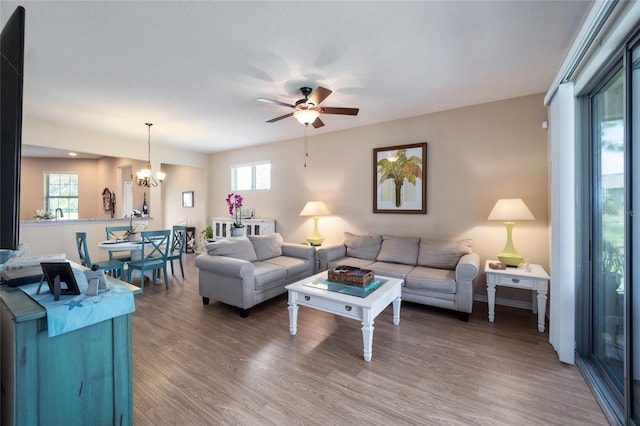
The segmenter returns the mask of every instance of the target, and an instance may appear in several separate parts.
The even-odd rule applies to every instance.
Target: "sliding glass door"
[[[627,373],[630,378],[628,386],[628,415],[634,421],[636,425],[640,425],[640,168],[640,45],[636,45],[633,49],[631,55],[631,108],[629,116],[630,126],[630,141],[631,153],[630,157],[631,189],[630,194],[631,202],[630,229],[631,241],[630,260],[627,264],[631,267],[629,296],[627,303],[627,308],[630,313],[630,329],[628,342],[629,348]]]
[[[592,303],[591,307],[592,329],[592,359],[619,395],[624,393],[625,322],[624,317],[625,216],[625,161],[624,128],[624,96],[623,73],[619,70],[606,83],[592,98],[591,104],[592,138],[592,232],[591,236],[592,246]]]
[[[578,202],[584,208],[580,229],[588,237],[581,240],[580,265],[588,265],[581,275],[579,302],[581,315],[578,324],[576,347],[580,365],[610,420],[619,424],[640,425],[640,44],[636,38],[610,65],[610,71],[593,83],[591,93],[583,98],[588,114],[584,114],[584,149],[589,155],[580,168],[580,182],[587,191],[581,191]]]

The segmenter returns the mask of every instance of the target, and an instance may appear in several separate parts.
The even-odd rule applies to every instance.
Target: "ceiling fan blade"
[[[286,118],[294,116],[293,115],[293,113],[289,113],[282,116],[277,117],[266,121],[267,123],[271,123],[279,121]]]
[[[332,92],[332,91],[323,87],[319,86],[318,86],[314,92],[313,92],[308,100],[316,106],[319,106],[321,102],[323,102]]]
[[[353,116],[358,115],[359,109],[360,108],[353,108],[331,107],[321,107],[319,112],[326,114],[352,115]]]
[[[324,125],[324,124],[319,117],[312,123],[312,126],[315,128],[323,127]]]
[[[296,107],[293,105],[282,102],[275,100],[259,97],[255,99],[257,100],[256,101],[273,104],[287,107],[294,108]]]

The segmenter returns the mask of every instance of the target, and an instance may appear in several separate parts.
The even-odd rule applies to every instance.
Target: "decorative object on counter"
[[[244,226],[242,223],[242,214],[243,198],[240,194],[229,193],[226,200],[228,207],[229,214],[233,217],[234,221],[232,225],[232,235],[235,236],[242,235],[243,233],[242,229]],[[237,228],[240,231],[236,231]]]
[[[139,170],[136,174],[137,178],[137,182],[139,186],[150,187],[157,187],[159,183],[162,183],[166,177],[166,173],[161,171],[156,173],[157,180],[152,174],[152,171],[150,157],[150,129],[153,124],[151,123],[144,123],[148,128],[148,162],[146,168]]]
[[[378,148],[373,149],[374,170],[373,205],[373,213],[403,213],[426,214],[426,171],[424,167],[427,161],[427,143],[416,143],[407,145]]]
[[[319,216],[331,215],[331,213],[324,203],[321,201],[311,201],[306,203],[299,215],[302,216],[313,216],[314,227],[312,232],[307,238],[308,243],[313,246],[317,246],[321,245],[325,238],[319,233],[318,226]]]
[[[44,210],[38,209],[40,210],[36,210],[36,213],[35,218],[38,220],[50,220],[55,218],[55,216],[52,212]]]
[[[142,214],[145,216],[149,215],[148,214],[148,209],[146,197],[146,192],[144,192],[144,195],[142,209]]]
[[[506,228],[507,236],[507,240],[502,252],[497,255],[499,261],[507,266],[516,267],[523,262],[523,258],[515,249],[512,239],[512,231],[515,224],[514,220],[534,220],[535,218],[522,199],[518,198],[512,199],[499,199],[489,215],[488,220],[503,220]]]

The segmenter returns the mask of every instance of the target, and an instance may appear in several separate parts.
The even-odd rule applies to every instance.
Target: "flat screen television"
[[[21,139],[22,130],[23,79],[24,55],[25,9],[19,6],[9,18],[0,34],[0,249],[6,249],[17,250],[19,242],[20,206]]]

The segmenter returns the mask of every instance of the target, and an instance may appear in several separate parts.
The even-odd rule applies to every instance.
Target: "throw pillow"
[[[376,259],[378,261],[399,263],[411,265],[415,265],[418,257],[419,245],[419,237],[398,237],[384,235],[381,247]]]
[[[267,235],[257,235],[247,236],[253,245],[258,261],[260,261],[282,255],[282,249],[283,239],[279,232]]]
[[[205,248],[208,254],[213,255],[223,256],[250,261],[257,261],[256,253],[252,244],[246,237],[238,237],[240,238],[218,240],[206,244]]]
[[[418,265],[423,266],[441,269],[447,269],[451,270],[455,269],[460,258],[465,254],[472,253],[472,247],[473,240],[469,239],[454,241],[441,241],[425,239],[421,239],[420,244],[420,251],[418,259]]]
[[[346,247],[346,252],[347,256],[354,257],[365,260],[375,260],[378,254],[382,240],[382,236],[378,234],[361,236],[348,232],[344,232],[344,243]]]

